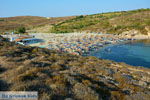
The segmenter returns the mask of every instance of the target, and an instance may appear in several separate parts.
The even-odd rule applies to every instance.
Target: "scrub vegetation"
[[[145,34],[147,34],[147,30],[145,28],[149,26],[150,26],[150,9],[137,9],[139,10],[126,11],[116,12],[112,12],[97,14],[92,15],[78,16],[76,18],[64,21],[64,22],[57,24],[54,25],[51,31],[53,33],[63,33],[76,32],[80,32],[84,31],[89,32],[95,32],[110,33],[117,34],[121,33],[125,31],[133,30],[134,29],[140,31],[140,33]]]
[[[60,52],[55,50],[55,51],[42,48],[25,46],[19,45],[12,42],[8,42],[5,38],[0,37],[0,91],[38,91],[39,95],[39,100],[149,100],[150,96],[150,89],[149,91],[150,83],[150,73],[149,75],[150,70],[145,68],[135,67],[130,66],[123,63],[118,63],[111,61],[99,59],[95,57],[85,57],[73,55],[66,53]]]
[[[29,30],[36,28],[42,27],[46,25],[50,25],[59,23],[66,20],[74,18],[74,16],[66,17],[58,17],[52,18],[54,17],[45,18],[47,17],[30,16],[18,16],[14,17],[8,17],[0,18],[0,32],[9,32],[14,31],[19,28],[21,27],[25,27],[28,31]]]
[[[32,16],[21,16],[4,18],[0,18],[0,32],[6,32],[13,31],[19,28],[20,27],[24,27],[29,31],[27,32],[44,33],[61,33],[80,32],[84,32],[82,31],[89,32],[108,33],[119,34],[128,31],[132,30],[136,30],[143,34],[148,34],[148,30],[150,30],[150,9],[139,9],[137,10],[128,11],[112,12],[104,13],[89,15],[74,16],[64,17],[49,17],[51,18]]]

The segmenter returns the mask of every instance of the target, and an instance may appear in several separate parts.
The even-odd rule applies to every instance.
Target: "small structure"
[[[16,39],[15,42],[22,45],[28,45],[36,43],[45,42],[43,40],[35,38],[25,38],[23,39]]]

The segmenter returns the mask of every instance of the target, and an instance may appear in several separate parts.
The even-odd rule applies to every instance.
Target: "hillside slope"
[[[32,29],[34,28],[43,26],[48,25],[57,24],[63,21],[68,20],[74,18],[74,16],[66,17],[58,17],[54,18],[52,17],[48,18],[44,17],[32,16],[18,16],[16,17],[10,17],[0,18],[0,32],[3,32],[12,31],[20,27],[26,27],[28,29]]]
[[[21,26],[23,26],[30,30],[27,32],[40,32],[44,33],[45,32],[60,33],[79,32],[85,31],[88,32],[96,32],[109,33],[118,34],[123,33],[128,31],[132,33],[134,31],[138,32],[136,33],[147,34],[145,35],[150,34],[150,9],[141,9],[137,10],[128,11],[116,12],[104,13],[91,15],[75,16],[50,18],[33,16],[20,16],[16,17],[0,18],[0,32],[3,32],[12,31],[16,29]]]
[[[149,90],[150,84],[150,69],[134,67],[121,63],[117,63],[110,61],[98,59],[94,57],[85,57],[77,56],[65,53],[40,48],[17,45],[15,43],[11,43],[1,37],[0,38],[0,91],[39,91],[39,100],[149,100],[150,96],[150,88]]]
[[[140,10],[126,11],[118,12],[106,13],[90,15],[82,16],[77,16],[76,18],[69,20],[67,20],[61,23],[54,25],[52,31],[50,32],[55,33],[60,33],[77,32],[85,31],[90,32],[94,32],[111,33],[116,33],[118,34],[127,31],[134,30],[132,29],[139,31],[139,33],[146,34],[148,34],[148,30],[150,30],[150,9],[138,9]]]

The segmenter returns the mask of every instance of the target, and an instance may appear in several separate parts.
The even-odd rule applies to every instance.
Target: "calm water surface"
[[[118,62],[124,62],[131,65],[136,66],[141,66],[150,68],[150,40],[137,40],[139,41],[135,40],[137,41],[132,41],[127,43],[114,45],[109,46],[105,47],[100,50],[97,51],[90,54],[91,56],[95,56],[99,58],[112,60]]]

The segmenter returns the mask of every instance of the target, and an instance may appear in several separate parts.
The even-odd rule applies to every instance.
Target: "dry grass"
[[[44,26],[46,25],[50,25],[59,23],[66,20],[74,18],[74,16],[66,17],[49,18],[44,17],[32,16],[16,16],[16,17],[0,18],[0,32],[4,32],[11,31],[15,30],[20,27],[26,27],[27,29],[31,29]]]

